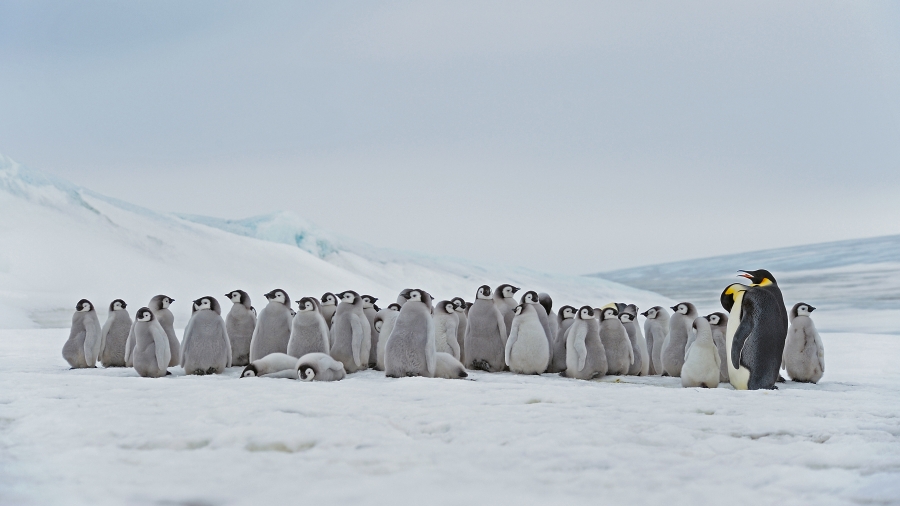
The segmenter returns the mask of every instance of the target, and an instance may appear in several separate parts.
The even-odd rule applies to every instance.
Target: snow
[[[132,369],[69,370],[59,354],[67,333],[61,329],[0,330],[0,504],[174,504],[221,505],[291,503],[457,504],[468,503],[561,504],[565,501],[596,504],[844,504],[900,504],[900,373],[895,367],[900,351],[900,338],[890,335],[824,334],[828,369],[820,385],[784,383],[777,392],[683,389],[676,378],[611,377],[589,382],[551,376],[471,373],[473,381],[412,378],[390,380],[374,370],[355,374],[337,383],[312,383],[264,378],[238,379],[239,367],[219,376],[187,377],[180,368],[172,368],[173,376],[159,379],[139,378]]]

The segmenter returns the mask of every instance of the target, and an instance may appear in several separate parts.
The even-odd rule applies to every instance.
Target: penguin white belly
[[[695,343],[688,352],[688,356],[682,369],[681,378],[683,387],[693,387],[718,388],[720,371],[717,363],[718,353],[713,343]]]
[[[730,313],[726,331],[726,354],[728,369],[729,380],[736,390],[747,390],[749,381],[750,371],[741,365],[738,369],[734,369],[732,358],[732,351],[733,339],[741,320],[741,309],[744,292],[739,292],[734,298],[734,304]]]
[[[543,328],[538,319],[533,321],[523,322],[518,331],[518,337],[510,351],[510,360],[509,366],[511,371],[523,374],[540,374],[546,371],[550,358],[549,343]]]

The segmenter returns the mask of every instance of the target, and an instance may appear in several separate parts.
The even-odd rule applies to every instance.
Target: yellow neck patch
[[[761,282],[757,284],[753,284],[752,286],[757,286],[762,287],[771,285],[774,283],[768,278],[764,278]]]

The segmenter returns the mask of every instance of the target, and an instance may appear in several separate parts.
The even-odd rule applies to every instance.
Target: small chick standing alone
[[[693,322],[691,332],[694,338],[687,352],[687,356],[681,369],[681,378],[683,387],[717,388],[719,383],[721,362],[719,354],[712,337],[711,327],[705,317],[698,317]]]
[[[809,314],[817,308],[805,303],[798,303],[791,309],[790,318],[791,325],[787,337],[783,357],[783,366],[793,381],[817,383],[824,374],[824,349],[822,341]]]
[[[63,348],[62,355],[72,368],[81,368],[94,367],[99,357],[102,341],[100,324],[92,303],[86,299],[82,299],[76,305],[76,311],[73,315],[70,335]]]

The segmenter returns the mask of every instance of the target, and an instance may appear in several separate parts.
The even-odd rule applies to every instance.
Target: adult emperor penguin
[[[511,371],[520,374],[541,374],[545,372],[550,362],[550,346],[545,329],[538,317],[545,310],[537,304],[523,303],[515,308],[511,328],[505,349],[505,360]]]
[[[720,359],[720,382],[729,382],[728,367],[727,350],[725,338],[728,320],[728,316],[721,312],[716,312],[706,316],[707,321],[709,321],[711,329],[713,340],[719,353]]]
[[[476,369],[491,372],[503,371],[505,367],[505,349],[508,336],[503,315],[498,306],[506,302],[497,303],[492,297],[490,287],[483,284],[477,291],[475,301],[469,310],[466,333],[464,341],[465,355],[465,365],[467,369]]]
[[[363,302],[360,296],[354,291],[346,291],[336,295],[341,300],[333,317],[331,330],[332,338],[331,356],[343,364],[347,373],[352,373],[367,368],[369,351],[366,344],[371,342],[371,330],[363,309]]]
[[[669,328],[661,350],[661,355],[664,373],[670,376],[679,377],[684,362],[685,350],[689,336],[689,331],[697,315],[696,307],[688,302],[682,302],[671,308],[674,312],[669,321]]]
[[[182,345],[182,354],[180,362],[186,373],[190,375],[196,375],[219,374],[232,365],[232,348],[218,301],[212,295],[193,300],[193,313],[185,329]]]
[[[335,360],[328,354],[315,352],[317,353],[309,353],[299,358],[297,365],[297,374],[299,380],[306,381],[338,381],[345,378],[346,373],[342,363]]]
[[[730,381],[736,389],[775,389],[775,383],[778,378],[784,347],[788,323],[782,312],[786,313],[780,291],[774,278],[767,270],[746,272],[746,276],[755,283],[749,287],[737,283],[730,285],[724,290],[720,298],[723,308],[730,312],[726,335],[726,342]]]
[[[385,376],[396,378],[410,376],[418,376],[433,377],[435,373],[435,327],[431,314],[432,300],[430,295],[422,289],[413,289],[408,294],[406,303],[402,307],[386,345],[385,356]]]
[[[608,368],[607,375],[626,375],[635,360],[633,350],[626,331],[622,323],[618,318],[618,312],[614,303],[601,308],[599,331],[600,338],[606,352]]]
[[[368,347],[367,362],[369,367],[375,367],[377,360],[377,344],[378,334],[374,327],[374,321],[379,309],[375,305],[378,299],[375,297],[370,295],[360,295],[363,302],[363,310],[370,327],[370,342]]]
[[[566,338],[566,359],[567,369],[560,374],[570,378],[588,380],[606,375],[608,368],[607,355],[600,337],[600,322],[595,318],[594,311],[590,306],[583,306],[579,311],[565,334]]]
[[[547,372],[554,373],[564,372],[567,368],[566,361],[566,333],[575,320],[577,314],[577,310],[571,306],[566,305],[561,307],[556,318],[559,322],[557,331],[552,342],[551,360]]]
[[[435,332],[435,346],[437,352],[449,353],[458,360],[460,356],[460,350],[457,338],[457,333],[459,322],[459,318],[454,305],[451,301],[446,300],[442,300],[435,305],[433,317]]]
[[[318,308],[315,297],[305,297],[297,301],[298,311],[292,321],[291,333],[287,348],[287,354],[299,358],[310,353],[330,353],[329,334],[329,328]]]
[[[549,330],[548,337],[551,344],[551,361],[552,363],[553,343],[554,341],[559,329],[559,320],[552,310],[553,302],[551,296],[543,292],[537,294],[541,306],[543,307],[548,318],[547,321]],[[555,372],[553,371],[548,371],[549,372]]]
[[[631,343],[634,356],[634,362],[629,369],[628,375],[636,375],[645,376],[649,374],[649,355],[646,342],[637,321],[637,316],[638,308],[633,304],[629,304],[624,307],[622,311],[618,316],[624,327]]]
[[[256,327],[251,339],[250,358],[251,363],[271,353],[286,353],[287,347],[290,337],[292,319],[289,296],[283,289],[274,289],[265,295],[268,302],[259,314]]]
[[[271,353],[262,358],[253,361],[245,367],[241,374],[240,378],[253,377],[261,377],[280,378],[297,379],[299,359],[283,353]]]
[[[133,322],[126,309],[127,305],[122,299],[116,299],[110,303],[108,317],[101,330],[101,351],[99,359],[103,367],[125,367],[125,351],[127,339]]]
[[[650,375],[660,375],[664,372],[662,363],[661,352],[668,329],[669,321],[670,317],[666,309],[660,306],[656,306],[651,308],[642,314],[646,319],[644,325],[644,332],[650,357]]]
[[[131,359],[134,368],[141,377],[161,377],[168,374],[167,367],[171,360],[171,351],[168,338],[163,328],[156,319],[156,314],[147,307],[142,307],[137,311],[133,328],[134,342]]]
[[[435,355],[435,378],[452,379],[462,379],[467,377],[468,375],[462,363],[450,354],[449,353],[437,352]]]
[[[225,319],[226,329],[232,348],[232,366],[245,366],[249,364],[250,347],[253,334],[256,327],[257,319],[252,309],[251,300],[248,294],[242,290],[235,290],[225,295],[233,304]]]
[[[379,311],[374,324],[375,328],[378,333],[378,338],[376,358],[376,364],[375,368],[380,371],[384,371],[384,358],[386,346],[389,337],[400,311],[401,307],[398,303],[390,303],[388,307]]]
[[[331,329],[333,316],[335,314],[338,302],[336,295],[330,292],[325,292],[320,299],[320,310],[328,325]]]
[[[783,365],[788,374],[793,381],[817,383],[824,374],[824,350],[823,343],[809,314],[817,308],[802,302],[794,305],[790,313],[790,324],[783,355]]]
[[[465,300],[460,297],[454,297],[452,300],[453,305],[458,318],[457,335],[457,342],[460,350],[458,360],[462,362],[465,361],[465,354],[464,341],[467,325],[468,318],[467,315],[467,305]]]
[[[507,337],[514,314],[513,313],[514,308],[518,305],[514,298],[515,293],[521,289],[508,284],[502,284],[495,289],[493,293],[493,299],[504,319],[504,324],[507,330]]]
[[[705,317],[698,317],[693,321],[691,332],[696,338],[687,351],[687,355],[681,371],[682,386],[686,388],[692,387],[717,388],[719,383],[720,358],[712,337],[710,325]]]
[[[102,346],[101,327],[96,312],[92,303],[86,299],[81,299],[76,305],[76,310],[73,315],[69,338],[64,345],[62,351],[63,358],[70,364],[71,368],[83,368],[94,367],[98,359]]]

